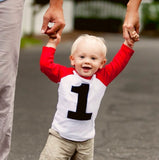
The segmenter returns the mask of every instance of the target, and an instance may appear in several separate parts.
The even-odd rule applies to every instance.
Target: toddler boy
[[[95,127],[95,121],[101,101],[107,87],[110,83],[125,67],[129,61],[134,52],[131,47],[125,41],[118,52],[113,59],[109,64],[105,65],[106,61],[106,55],[107,49],[103,38],[98,37],[90,35],[82,35],[76,39],[72,46],[70,60],[72,67],[68,67],[58,64],[54,63],[54,56],[56,48],[60,41],[60,36],[58,35],[51,38],[50,36],[48,44],[43,48],[40,60],[40,67],[42,72],[52,81],[59,84],[58,93],[58,97],[57,110],[55,114],[49,134],[47,142],[40,156],[40,160],[67,160],[71,159],[78,160],[93,160],[94,145]],[[136,32],[135,35],[136,39],[131,41],[134,42],[138,40],[138,35]]]

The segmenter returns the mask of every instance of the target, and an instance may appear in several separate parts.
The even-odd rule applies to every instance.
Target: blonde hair
[[[83,34],[77,38],[74,42],[71,49],[71,54],[72,56],[74,52],[75,53],[76,50],[79,43],[83,40],[87,39],[91,40],[95,40],[97,43],[97,45],[101,45],[100,46],[105,57],[106,57],[107,49],[104,38],[91,35],[85,34]]]

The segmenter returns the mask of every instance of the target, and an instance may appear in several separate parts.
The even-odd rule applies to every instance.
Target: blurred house
[[[49,4],[44,6],[41,8],[37,6],[33,6],[32,3],[33,0],[26,0],[25,3],[23,15],[22,31],[22,35],[27,34],[33,33],[34,34],[40,34],[43,18],[43,16],[47,9],[49,5]],[[64,13],[66,24],[65,29],[64,27],[64,32],[69,32],[73,30],[74,24],[73,25],[74,19],[74,2],[73,4],[72,0],[64,0],[63,9],[64,7]],[[35,10],[39,10],[38,11],[35,15],[35,17],[33,17],[33,16]]]
[[[126,9],[126,4],[128,0],[79,0],[64,0],[63,6],[66,25],[64,29],[64,32],[71,32],[71,31],[76,29],[81,30],[92,30],[96,31],[113,32],[121,32],[122,30],[122,26],[125,15]],[[25,6],[24,10],[23,21],[22,34],[40,34],[41,27],[43,18],[43,16],[48,7],[48,4],[42,7],[41,7],[34,5],[33,7],[32,2],[34,0],[29,0],[25,1]],[[143,0],[142,3],[148,3],[152,2],[152,0]],[[142,20],[142,11],[141,13],[142,4],[140,7],[141,18]],[[141,30],[143,25],[141,20]],[[36,14],[34,14],[35,12],[36,10]],[[119,2],[122,1],[123,3]]]

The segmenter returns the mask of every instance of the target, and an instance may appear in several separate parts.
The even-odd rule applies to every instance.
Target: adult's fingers
[[[43,19],[43,23],[41,29],[41,33],[45,33],[48,29],[48,25],[50,20],[49,19],[48,17],[44,16]]]
[[[125,25],[123,25],[123,38],[127,40],[128,38],[129,40],[129,33]]]
[[[55,22],[53,26],[52,27],[48,27],[48,28],[45,33],[48,34],[52,34],[59,33],[61,35],[63,30],[65,26],[66,25],[62,22],[64,21],[60,22]]]
[[[128,26],[124,24],[123,27],[123,37],[127,42],[129,46],[133,46],[133,42],[130,35],[130,32],[129,32],[131,29],[127,27]]]

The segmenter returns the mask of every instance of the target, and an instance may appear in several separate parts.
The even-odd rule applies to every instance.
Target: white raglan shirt
[[[86,79],[82,77],[77,74],[74,68],[68,68],[59,64],[54,63],[54,57],[55,49],[47,47],[43,47],[42,55],[41,56],[40,63],[41,71],[47,75],[53,82],[59,83],[58,94],[58,99],[57,108],[52,124],[52,128],[58,132],[62,137],[74,141],[84,141],[95,137],[95,121],[100,105],[102,99],[104,95],[106,89],[109,83],[124,69],[127,64],[133,53],[133,50],[123,44],[121,48],[111,62],[102,69],[96,72],[90,79]]]

